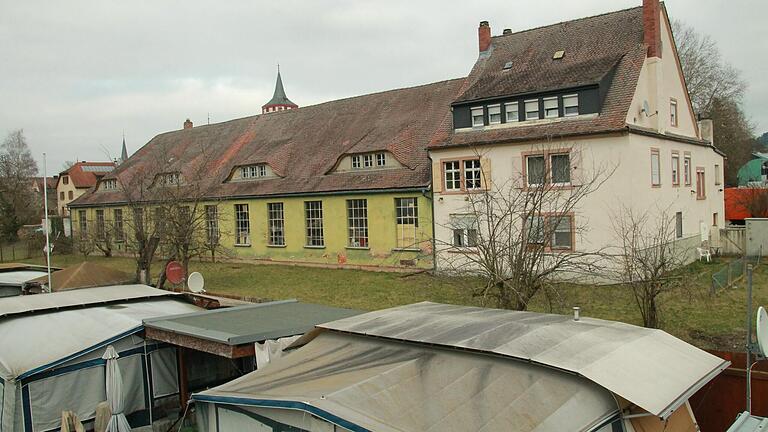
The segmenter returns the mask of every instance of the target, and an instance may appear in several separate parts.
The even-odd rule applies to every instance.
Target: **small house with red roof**
[[[115,167],[115,162],[93,162],[79,161],[60,173],[56,183],[57,211],[60,216],[64,217],[69,216],[68,204],[80,196],[95,186],[100,178],[112,171]]]

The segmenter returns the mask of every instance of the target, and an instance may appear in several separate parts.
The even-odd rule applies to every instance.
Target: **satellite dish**
[[[204,279],[201,273],[197,272],[194,272],[189,275],[187,282],[188,289],[192,292],[197,293],[205,293],[204,286]]]
[[[184,270],[182,266],[178,261],[172,261],[167,264],[165,273],[167,280],[173,284],[180,284],[184,279]]]
[[[757,340],[760,353],[761,357],[766,357],[766,351],[768,351],[768,313],[764,307],[760,306],[757,312],[757,322],[756,326],[757,330]]]
[[[642,108],[642,112],[643,112],[648,116],[650,112],[650,109],[649,104],[647,100],[644,100],[643,103]]]

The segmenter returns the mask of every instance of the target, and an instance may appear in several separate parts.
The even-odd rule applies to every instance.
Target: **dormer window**
[[[373,163],[373,155],[371,154],[366,154],[364,155],[363,156],[363,164],[364,168],[370,168],[374,166]]]
[[[254,165],[245,166],[240,168],[240,174],[241,178],[245,179],[266,177],[267,173],[266,164],[258,164]]]
[[[539,119],[539,102],[537,98],[532,100],[525,100],[525,120],[532,120]]]
[[[348,159],[351,161],[351,170],[366,170],[380,168],[386,168],[388,164],[386,152],[378,152],[374,153],[367,153],[351,155]],[[345,167],[340,167],[342,172]],[[350,165],[345,165],[349,167]]]
[[[352,156],[352,167],[353,169],[357,169],[361,168],[361,156],[359,155],[354,155],[356,156]]]
[[[170,173],[164,173],[158,175],[157,183],[162,186],[177,185],[181,184],[181,177],[180,173],[176,172]]]
[[[579,107],[578,94],[573,94],[571,95],[567,95],[563,96],[563,104],[564,116],[575,116],[579,115]]]
[[[501,122],[501,110],[500,105],[496,104],[498,105],[494,105],[488,106],[489,125],[490,124],[500,124]]]
[[[480,127],[484,126],[484,112],[483,107],[476,107],[471,109],[472,122],[472,126],[475,127]]]
[[[377,167],[382,167],[386,166],[386,154],[384,153],[377,153],[376,156],[376,163]]]
[[[543,99],[544,109],[544,118],[555,118],[559,116],[559,106],[557,97],[548,97]]]
[[[506,103],[505,106],[506,121],[507,123],[519,121],[519,103],[515,101],[515,102]]]
[[[100,189],[103,190],[116,190],[117,188],[117,180],[115,179],[106,179],[101,182],[101,186]]]

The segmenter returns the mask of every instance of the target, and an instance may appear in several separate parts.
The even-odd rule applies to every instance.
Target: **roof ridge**
[[[494,36],[491,38],[500,38],[512,36],[532,31],[535,31],[568,23],[572,23],[586,20],[605,16],[615,14],[626,12],[632,10],[638,9],[642,9],[642,6],[637,6],[614,11],[602,13],[585,17],[576,18],[571,20],[562,21],[550,24],[544,25],[507,34],[503,34]]]

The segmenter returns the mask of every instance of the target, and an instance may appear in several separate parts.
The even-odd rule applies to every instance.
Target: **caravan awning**
[[[458,348],[513,358],[573,373],[586,378],[658,417],[667,418],[695,392],[728,366],[728,362],[695,347],[662,331],[617,322],[586,318],[576,321],[568,316],[439,304],[424,302],[415,304],[368,313],[317,326],[324,329],[396,340]]]
[[[312,342],[265,368],[213,389],[194,395],[192,400],[245,407],[300,410],[353,431],[437,431],[446,432],[515,430],[520,432],[550,430],[590,431],[608,423],[618,414],[617,402],[609,392],[586,379],[551,369],[486,354],[465,352],[322,331]]]

